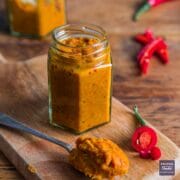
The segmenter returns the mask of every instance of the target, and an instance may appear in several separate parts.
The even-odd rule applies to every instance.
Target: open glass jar
[[[106,35],[103,29],[94,25],[72,24],[56,28],[53,33],[53,42],[49,50],[48,67],[49,89],[49,108],[50,124],[68,129],[76,133],[81,133],[94,127],[101,125],[110,121],[111,107],[111,94],[112,72],[112,66],[110,48]]]
[[[23,36],[34,37],[41,37],[46,35],[50,32],[56,27],[65,24],[66,20],[65,13],[65,4],[64,0],[7,0],[7,5],[9,17],[9,21],[11,34],[18,36],[23,35]]]

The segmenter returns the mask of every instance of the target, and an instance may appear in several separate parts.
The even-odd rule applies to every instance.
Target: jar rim
[[[93,47],[106,45],[108,42],[107,38],[107,34],[105,30],[101,27],[97,25],[92,24],[80,23],[73,23],[71,24],[67,24],[57,27],[53,30],[52,36],[54,41],[58,44],[64,47],[69,48],[88,48],[89,46]],[[72,31],[76,31],[80,33],[92,33],[91,36],[95,37],[99,40],[99,41],[93,44],[85,46],[86,47],[76,47],[68,44],[62,43],[63,42],[58,40],[61,39],[63,35],[65,35],[68,28],[72,28]],[[98,37],[94,36],[96,35],[95,34],[100,36]],[[74,35],[76,34],[75,32]]]

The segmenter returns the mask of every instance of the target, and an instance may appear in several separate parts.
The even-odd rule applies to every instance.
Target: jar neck
[[[53,40],[54,40],[51,47],[52,51],[54,51],[59,58],[58,59],[63,63],[80,67],[96,66],[100,64],[105,63],[104,62],[106,58],[105,58],[109,53],[109,45],[106,36],[105,31],[99,27],[92,25],[86,25],[82,24],[78,25],[74,24],[66,25],[58,28],[54,30],[53,35]]]

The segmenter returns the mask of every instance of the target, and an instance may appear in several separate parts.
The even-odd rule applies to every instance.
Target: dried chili
[[[151,8],[159,5],[166,2],[170,1],[172,0],[148,0],[142,5],[144,6],[141,6],[139,10],[135,13],[134,18],[133,18],[135,21],[138,20],[138,19],[142,14],[151,9]]]

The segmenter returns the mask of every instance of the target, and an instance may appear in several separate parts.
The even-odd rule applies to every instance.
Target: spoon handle
[[[0,113],[0,125],[1,125],[12,128],[18,130],[31,134],[38,137],[46,140],[53,143],[58,145],[64,148],[69,152],[72,150],[72,145],[57,139],[53,137],[51,137],[41,132],[29,127],[26,125],[17,121],[14,119],[2,113]]]

